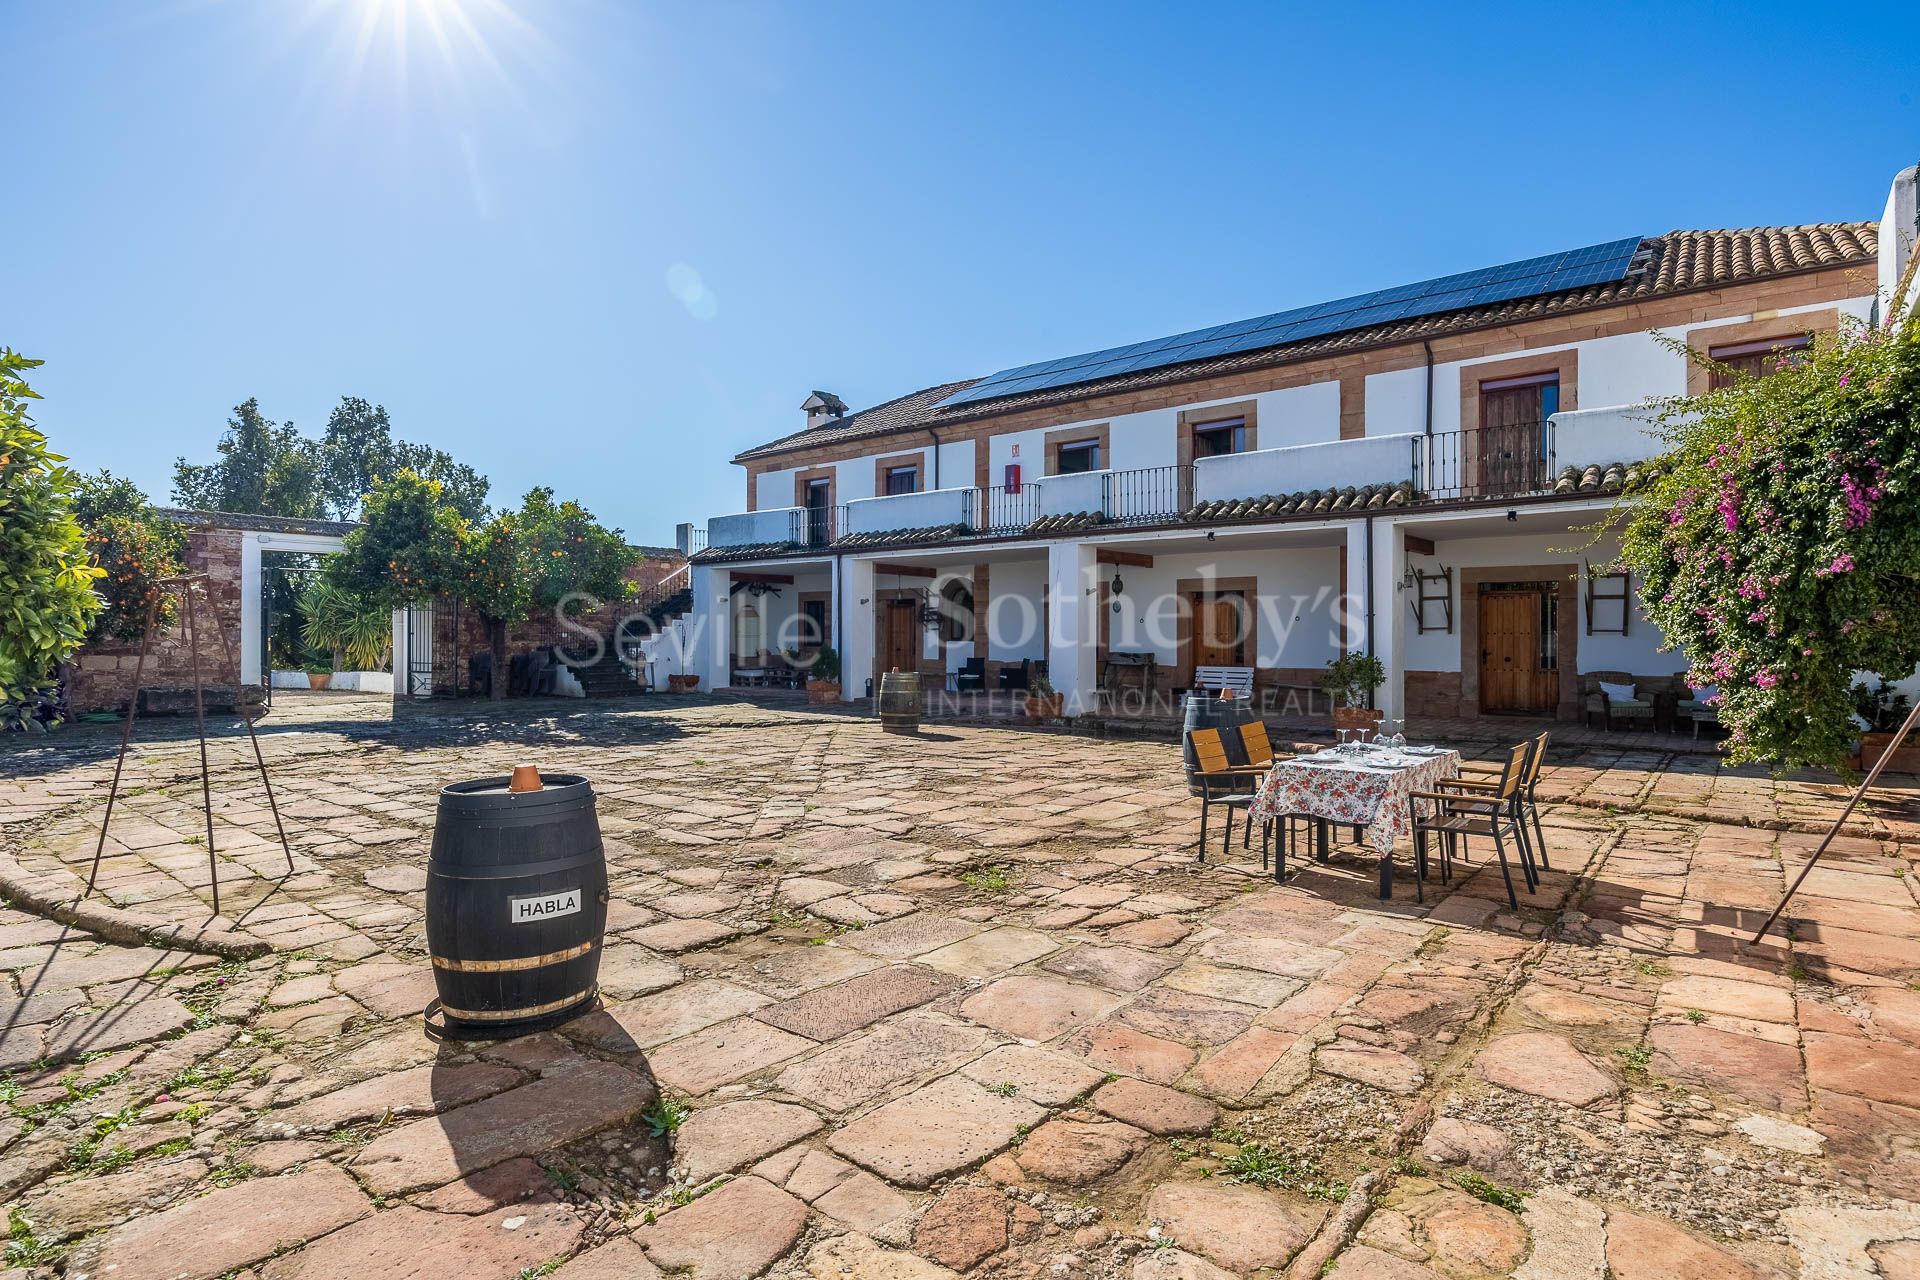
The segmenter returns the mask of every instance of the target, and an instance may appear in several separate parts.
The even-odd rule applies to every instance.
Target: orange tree
[[[101,572],[90,564],[84,534],[71,509],[76,477],[52,451],[27,412],[27,401],[38,398],[24,378],[39,363],[0,346],[0,728],[40,729],[53,718],[46,697],[55,667],[79,647],[102,604],[92,587]]]
[[[133,482],[104,471],[78,478],[74,499],[74,513],[85,531],[91,562],[103,572],[94,585],[103,607],[95,617],[88,636],[89,643],[102,639],[131,640],[140,638],[149,607],[155,609],[158,623],[169,624],[175,611],[173,599],[160,587],[160,579],[181,573],[187,533],[180,524],[155,517],[144,493]]]
[[[493,697],[505,697],[508,631],[514,624],[548,612],[558,619],[576,618],[606,603],[626,599],[634,593],[623,572],[640,557],[617,529],[607,529],[577,502],[555,502],[553,490],[539,486],[526,495],[519,510],[501,512],[482,525],[469,527],[461,543],[461,576],[454,593],[487,622],[494,669]]]
[[[1826,337],[1764,378],[1741,378],[1700,398],[1668,402],[1661,417],[1670,448],[1655,471],[1623,504],[1623,559],[1643,576],[1642,607],[1672,644],[1688,654],[1692,683],[1716,686],[1731,759],[1786,766],[1843,766],[1857,734],[1851,686],[1861,670],[1899,680],[1920,664],[1920,325],[1909,315],[1887,326]]]
[[[617,530],[604,528],[579,503],[554,501],[551,489],[535,488],[517,510],[501,512],[478,524],[465,518],[439,483],[404,470],[391,480],[381,482],[365,501],[363,526],[347,537],[345,550],[326,565],[326,580],[362,600],[395,608],[439,596],[453,597],[486,623],[496,676],[492,684],[494,697],[505,697],[508,635],[514,625],[547,611],[568,619],[633,593],[622,573],[639,557]]]

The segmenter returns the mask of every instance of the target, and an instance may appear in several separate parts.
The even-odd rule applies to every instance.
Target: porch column
[[[256,535],[241,534],[240,599],[239,680],[243,685],[256,684],[264,686],[270,682],[270,674],[262,671],[262,634],[264,581],[261,543]]]
[[[1067,714],[1077,714],[1093,706],[1096,687],[1097,610],[1099,601],[1096,549],[1091,543],[1058,541],[1049,546],[1049,596],[1048,673],[1055,691],[1065,696]]]
[[[1385,681],[1376,694],[1376,703],[1390,720],[1405,716],[1404,677],[1405,673],[1404,636],[1409,609],[1400,583],[1407,566],[1404,529],[1390,519],[1376,518],[1373,528],[1374,560],[1374,653],[1385,669]]]
[[[843,609],[844,643],[841,647],[843,670],[843,698],[850,700],[866,697],[868,681],[875,678],[876,640],[875,576],[873,562],[849,558],[842,560],[841,602]]]
[[[1403,707],[1404,662],[1401,649],[1404,603],[1395,587],[1406,566],[1402,530],[1388,517],[1375,517],[1370,532],[1367,520],[1355,519],[1346,525],[1345,644],[1348,652],[1372,652],[1386,670],[1385,682],[1374,694],[1374,704],[1389,718],[1399,718]]]
[[[700,688],[709,691],[725,686],[731,678],[728,662],[730,635],[730,570],[698,565],[691,568],[690,579],[693,598],[689,614],[691,623],[681,658],[683,671],[700,676]]]

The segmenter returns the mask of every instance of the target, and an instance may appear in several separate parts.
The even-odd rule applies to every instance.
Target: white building
[[[1671,347],[1676,341],[1737,370],[1763,374],[1810,335],[1880,321],[1886,297],[1911,284],[1915,171],[1897,179],[1882,221],[1648,235],[927,389],[855,413],[824,391],[807,397],[805,428],[743,452],[747,510],[687,527],[694,593],[683,660],[708,689],[752,681],[823,640],[842,652],[845,697],[863,697],[880,671],[915,666],[939,683],[968,670],[996,689],[1001,668],[1041,660],[1074,711],[1140,669],[1109,670],[1108,656],[1152,654],[1160,692],[1187,688],[1197,666],[1254,667],[1262,690],[1307,689],[1344,645],[1376,654],[1389,674],[1375,701],[1391,716],[1524,712],[1579,717],[1593,672],[1670,679],[1687,666],[1636,609],[1633,584],[1605,570],[1615,545],[1587,534],[1627,470],[1662,451],[1640,406],[1650,398],[1699,393],[1716,376]]]

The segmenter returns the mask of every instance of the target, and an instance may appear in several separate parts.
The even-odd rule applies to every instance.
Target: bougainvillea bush
[[[1855,330],[1820,338],[1765,377],[1746,377],[1698,398],[1669,402],[1659,417],[1671,451],[1621,508],[1625,522],[1622,558],[1642,575],[1644,611],[1689,658],[1692,683],[1716,686],[1731,759],[1776,765],[1843,767],[1857,737],[1852,690],[1858,671],[1904,679],[1920,662],[1920,328],[1909,315],[1888,328]]]

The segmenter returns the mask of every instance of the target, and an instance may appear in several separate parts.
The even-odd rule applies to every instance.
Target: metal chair
[[[1209,814],[1213,806],[1220,805],[1227,809],[1227,821],[1223,836],[1222,857],[1226,856],[1230,849],[1234,809],[1250,809],[1258,779],[1265,772],[1264,767],[1230,764],[1220,731],[1216,729],[1195,729],[1189,735],[1197,763],[1196,778],[1200,785],[1203,806],[1198,848],[1198,860],[1204,862]],[[1265,841],[1263,832],[1263,867],[1265,863]],[[1249,811],[1247,826],[1250,832],[1252,819]],[[1243,834],[1243,846],[1249,838]]]
[[[1524,819],[1515,798],[1523,783],[1533,742],[1527,740],[1514,746],[1493,787],[1411,792],[1411,800],[1432,802],[1433,814],[1423,817],[1419,803],[1413,804],[1413,831],[1418,892],[1423,902],[1429,839],[1433,834],[1441,837],[1442,882],[1450,881],[1454,844],[1472,837],[1490,837],[1494,842],[1511,908],[1519,908],[1506,851],[1506,839],[1513,838],[1521,854],[1523,872],[1530,892],[1538,886],[1523,832]]]
[[[1551,871],[1540,815],[1540,808],[1537,796],[1537,785],[1543,773],[1550,731],[1544,731],[1531,741],[1532,751],[1527,764],[1524,781],[1518,797],[1525,816],[1530,822],[1534,838],[1531,851],[1540,868]],[[1500,773],[1502,766],[1486,762],[1462,762],[1463,773],[1483,774],[1488,782]],[[1477,785],[1465,777],[1448,780],[1448,784],[1472,788]],[[1526,834],[1528,824],[1522,823],[1522,835]]]

